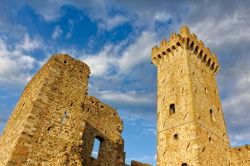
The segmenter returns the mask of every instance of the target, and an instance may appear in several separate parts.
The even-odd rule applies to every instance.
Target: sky
[[[91,69],[91,76],[89,82],[89,94],[97,97],[101,100],[117,109],[124,123],[123,137],[125,141],[126,161],[129,165],[130,160],[136,160],[155,165],[156,145],[156,67],[151,64],[151,48],[155,45],[159,44],[162,39],[168,38],[171,33],[178,32],[181,25],[188,25],[193,32],[218,56],[221,68],[216,78],[217,79],[227,127],[232,147],[250,143],[250,46],[250,1],[246,0],[209,0],[170,1],[166,0],[93,0],[89,1],[83,0],[18,0],[0,0],[0,131],[1,133],[26,84],[48,59],[52,54],[61,53],[66,53],[88,64]]]

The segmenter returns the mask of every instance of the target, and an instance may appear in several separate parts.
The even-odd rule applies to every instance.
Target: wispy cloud
[[[102,50],[99,51],[99,53],[90,55],[82,55],[81,60],[87,63],[90,67],[92,72],[91,72],[93,76],[99,76],[108,75],[111,68],[115,67],[117,72],[117,74],[123,74],[123,73],[131,71],[135,67],[136,67],[142,63],[148,61],[150,61],[151,54],[150,53],[152,45],[156,44],[157,38],[156,33],[152,32],[148,32],[146,31],[141,33],[141,34],[135,41],[124,48],[124,45],[123,45],[125,41],[118,44],[108,44],[104,46]]]
[[[142,93],[134,91],[124,92],[100,91],[100,98],[106,101],[114,102],[118,104],[122,104],[120,103],[131,105],[150,105],[154,103],[153,97],[154,99],[154,94],[152,93]]]
[[[110,68],[114,66],[117,62],[117,61],[115,53],[116,46],[111,46],[113,45],[109,44],[105,46],[104,47],[99,53],[92,55],[84,55],[80,58],[81,60],[89,65],[91,70],[91,75],[96,76],[100,76],[107,75],[109,71]],[[119,47],[118,45],[117,47]]]
[[[119,26],[120,26],[127,22],[128,21],[127,17],[126,17],[122,15],[116,15],[112,17],[109,17],[111,18],[101,20],[98,24],[101,29],[107,30],[111,30],[116,27]]]
[[[55,39],[54,40],[61,36],[63,33],[62,28],[61,30],[60,26],[56,26],[54,29],[54,30],[51,37],[53,38],[51,39]]]
[[[39,39],[35,38],[31,39],[29,35],[26,33],[23,40],[22,39],[21,43],[16,46],[18,48],[16,49],[21,49],[25,51],[31,51],[37,49],[42,49],[43,45],[43,44]]]

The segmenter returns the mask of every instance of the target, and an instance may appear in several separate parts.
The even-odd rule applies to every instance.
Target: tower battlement
[[[213,53],[211,52],[209,48],[205,46],[203,42],[201,40],[197,39],[197,37],[194,33],[190,33],[190,29],[186,26],[182,26],[180,29],[180,33],[179,34],[175,33],[171,33],[170,37],[168,42],[166,39],[162,40],[159,46],[156,46],[152,48],[152,63],[156,65],[157,65],[162,61],[160,60],[167,61],[168,61],[169,56],[174,56],[174,52],[178,50],[181,46],[181,49],[189,51],[189,54],[192,55],[196,56],[198,61],[200,61],[206,65],[215,75],[219,70],[219,65],[217,56]]]

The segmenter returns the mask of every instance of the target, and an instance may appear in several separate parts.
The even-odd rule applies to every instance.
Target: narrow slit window
[[[213,115],[213,111],[214,110],[210,109],[210,118],[211,122],[215,122],[214,113]]]
[[[98,158],[100,149],[101,141],[100,139],[96,137],[94,141],[94,143],[92,151],[91,156],[96,159]]]
[[[169,110],[170,114],[171,115],[175,113],[175,104],[170,104]]]

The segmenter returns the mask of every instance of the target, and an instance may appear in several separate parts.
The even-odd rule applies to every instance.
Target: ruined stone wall
[[[157,46],[152,49],[152,61],[157,67],[157,101],[158,135],[157,158],[157,165],[204,165],[229,165],[230,159],[229,154],[230,147],[223,113],[215,78],[215,74],[218,72],[219,68],[217,57],[211,53],[209,49],[205,47],[202,41],[198,40],[195,34],[190,34],[188,27],[182,27],[179,34],[173,33],[170,37],[169,41],[163,40],[158,48]],[[174,103],[174,114],[172,107]]]
[[[131,161],[131,166],[151,166],[149,164],[145,164],[137,161]]]
[[[242,146],[233,148],[230,149],[230,164],[228,165],[233,166],[249,166],[250,164],[250,145],[244,145],[246,146]]]
[[[33,123],[35,115],[31,114],[32,110],[36,109],[38,101],[38,94],[43,86],[45,82],[44,78],[48,77],[48,73],[44,72],[46,69],[44,66],[33,79],[29,82],[24,91],[20,99],[15,108],[15,109],[6,125],[5,129],[3,131],[0,144],[0,165],[6,165],[8,161],[14,163],[19,164],[25,161],[27,159],[24,157],[17,157],[21,155],[26,157],[27,153],[27,146],[25,146],[26,142],[25,143],[21,143],[27,133],[32,133],[36,128],[32,123]],[[13,161],[13,158],[16,158],[16,161]]]
[[[123,127],[122,122],[117,113],[114,109],[95,98],[87,96],[87,89],[89,73],[89,66],[66,55],[57,55],[52,57],[30,82],[26,88],[10,118],[2,135],[0,146],[0,165],[26,165],[30,166],[45,165],[101,165],[119,166],[124,164],[125,157],[123,149],[123,141],[121,134]],[[98,158],[91,157],[95,137],[101,141]]]

